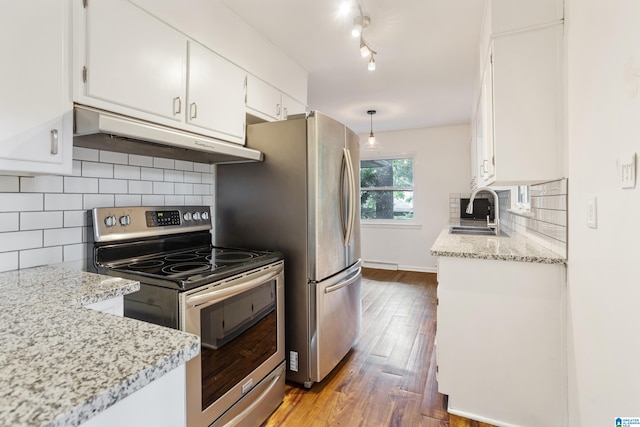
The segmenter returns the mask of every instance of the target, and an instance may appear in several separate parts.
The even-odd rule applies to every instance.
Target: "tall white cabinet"
[[[68,0],[36,0],[35,2],[5,1],[0,6],[0,26],[3,34],[12,36],[0,38],[0,44],[2,77],[0,84],[0,173],[53,174],[70,174],[72,170],[72,102],[69,87],[69,69],[71,45],[70,32],[70,9]]]
[[[477,180],[479,184],[513,185],[549,181],[564,177],[564,141],[563,116],[564,112],[563,57],[564,33],[562,0],[542,0],[534,2],[523,0],[489,0],[486,7],[480,49],[480,71],[475,119],[476,136],[476,146],[474,168],[478,165]]]

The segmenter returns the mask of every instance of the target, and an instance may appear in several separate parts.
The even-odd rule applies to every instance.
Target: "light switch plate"
[[[587,226],[590,228],[597,229],[597,197],[591,197],[587,199]]]
[[[621,188],[626,189],[631,189],[635,188],[636,174],[636,153],[632,153],[621,156],[619,160],[620,172]]]

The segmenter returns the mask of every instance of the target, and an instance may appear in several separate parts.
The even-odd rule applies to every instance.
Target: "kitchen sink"
[[[496,235],[496,230],[488,227],[470,226],[450,226],[450,234],[456,234],[477,235]]]

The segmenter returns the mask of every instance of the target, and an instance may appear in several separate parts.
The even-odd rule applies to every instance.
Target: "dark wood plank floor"
[[[436,274],[363,269],[362,299],[363,317],[361,338],[354,348],[328,377],[308,390],[294,384],[287,384],[284,401],[262,427],[286,426],[290,427],[345,426],[491,427],[489,425],[448,414],[446,410],[446,397],[438,393],[435,375],[435,354],[433,346],[436,328]]]

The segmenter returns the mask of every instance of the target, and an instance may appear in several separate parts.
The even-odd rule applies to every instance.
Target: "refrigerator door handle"
[[[359,277],[361,272],[361,268],[357,268],[359,269],[349,278],[337,284],[328,287],[324,289],[324,293],[327,294],[338,290],[350,285],[356,281]]]
[[[349,192],[348,197],[348,209],[347,228],[344,239],[344,246],[349,246],[352,238],[355,219],[355,183],[354,172],[351,159],[350,152],[347,148],[343,149],[344,158],[346,165],[348,180],[349,180],[348,185]]]

